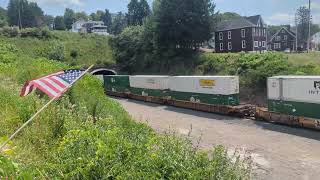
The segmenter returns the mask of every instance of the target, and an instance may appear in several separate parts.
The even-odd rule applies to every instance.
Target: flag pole
[[[40,109],[27,121],[17,130],[16,129],[15,133],[10,136],[10,138],[3,143],[0,148],[0,152],[17,134],[29,124],[32,122],[35,117],[36,117],[44,110],[55,100],[58,98],[54,97],[46,104]],[[80,79],[87,73],[88,73],[90,69],[92,69],[94,65],[92,65],[78,77],[64,90],[62,94],[63,94],[76,82]]]

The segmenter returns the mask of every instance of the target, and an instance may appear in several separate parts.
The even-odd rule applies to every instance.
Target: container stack
[[[277,112],[296,116],[305,117],[315,118],[320,119],[320,115],[319,111],[320,107],[320,76],[278,76],[269,78],[267,83],[268,87],[268,110],[271,112]]]
[[[135,95],[157,97],[168,99],[192,102],[195,103],[216,104],[221,105],[239,105],[239,77],[235,76],[105,76],[105,87],[106,91],[119,92],[128,92]]]

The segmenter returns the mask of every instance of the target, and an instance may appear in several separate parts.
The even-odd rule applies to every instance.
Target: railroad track
[[[126,93],[121,92],[105,91],[106,95],[137,100],[147,102],[178,107],[200,111],[225,115],[253,119],[251,120],[263,121],[297,127],[307,128],[316,130],[320,130],[320,120],[310,118],[294,116],[275,112],[269,112],[267,108],[263,107],[258,107],[254,105],[248,104],[241,104],[236,106],[220,105],[207,104],[187,101],[175,100],[168,97],[162,97],[144,96],[130,93],[126,92]]]

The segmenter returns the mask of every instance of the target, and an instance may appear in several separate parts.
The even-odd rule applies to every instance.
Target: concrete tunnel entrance
[[[92,75],[100,76],[107,75],[117,75],[117,72],[115,70],[103,68],[97,68],[99,69],[95,69],[92,71],[91,72]]]

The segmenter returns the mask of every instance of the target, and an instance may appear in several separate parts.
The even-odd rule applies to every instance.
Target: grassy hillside
[[[32,37],[10,37],[0,36],[0,43],[8,43],[14,45],[22,51],[26,55],[33,58],[42,57],[51,58],[47,57],[49,52],[56,47],[63,46],[62,54],[64,57],[62,61],[74,65],[104,64],[107,65],[115,63],[111,48],[108,44],[109,37],[91,34],[81,35],[77,33],[66,32],[62,31],[52,31],[53,38],[47,39],[40,39]],[[75,55],[72,58],[72,52]],[[57,51],[58,55],[61,53]]]
[[[86,76],[81,80],[62,98],[51,105],[13,140],[0,154],[0,179],[145,179],[250,179],[250,162],[241,160],[237,155],[229,157],[225,149],[219,146],[209,151],[202,151],[194,147],[188,138],[180,138],[171,133],[159,135],[146,125],[133,121],[119,104],[105,96],[101,82],[94,77]],[[46,59],[33,54],[33,48],[37,48],[35,44],[30,45],[32,50],[27,49],[29,41],[40,43],[37,45],[43,45],[47,43],[32,39],[10,39],[1,37],[2,41],[0,47],[0,144],[4,141],[34,113],[39,108],[49,100],[47,96],[38,91],[25,98],[19,97],[19,91],[24,81],[71,67],[65,63]],[[8,40],[18,45],[8,44]],[[17,42],[22,42],[19,46]]]
[[[297,54],[295,53],[291,54],[287,54],[288,58],[288,61],[293,64],[300,65],[310,64],[311,63],[320,64],[320,52],[313,52],[309,53],[303,53]]]

